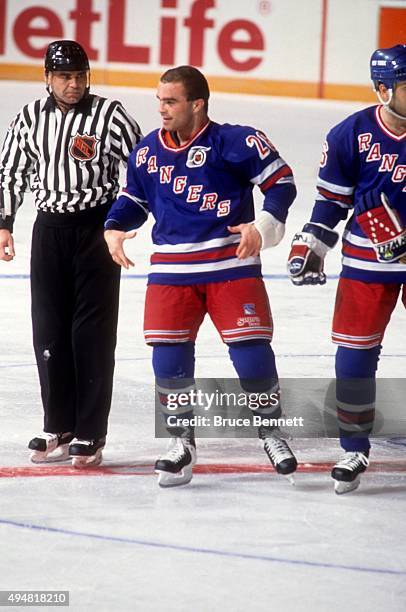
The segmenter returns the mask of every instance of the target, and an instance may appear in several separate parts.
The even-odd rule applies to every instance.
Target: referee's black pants
[[[31,260],[31,284],[33,341],[39,375],[44,413],[44,431],[52,433],[69,432],[82,439],[96,439],[106,436],[108,419],[111,404],[119,299],[120,267],[112,261],[103,237],[103,225],[108,206],[77,213],[52,214],[39,212],[33,228]]]

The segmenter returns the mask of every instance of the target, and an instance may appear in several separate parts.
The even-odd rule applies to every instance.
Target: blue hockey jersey
[[[127,184],[112,207],[105,228],[127,230],[140,227],[151,211],[155,221],[152,232],[154,251],[152,256],[149,283],[162,284],[192,284],[261,276],[260,257],[249,257],[241,261],[235,256],[240,236],[229,232],[226,227],[254,221],[255,215],[252,189],[258,184],[264,195],[263,208],[281,222],[285,222],[289,207],[295,198],[296,190],[291,169],[281,157],[269,139],[260,131],[250,127],[226,124],[222,125],[210,121],[184,146],[176,142],[175,135],[163,129],[153,131],[143,139],[130,156],[127,172]]]
[[[335,227],[339,221],[346,218],[359,197],[373,189],[377,188],[388,196],[391,206],[396,210],[406,227],[406,133],[401,136],[397,135],[388,129],[382,119],[382,106],[378,105],[360,111],[350,116],[331,130],[324,145],[317,184],[318,192],[310,221],[324,224],[331,228]],[[342,255],[342,277],[371,282],[406,282],[406,262],[379,263],[370,241],[362,231],[353,214],[347,222],[343,236]]]

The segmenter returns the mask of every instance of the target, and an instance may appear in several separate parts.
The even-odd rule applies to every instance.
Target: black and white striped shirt
[[[142,137],[139,126],[118,101],[113,101],[91,94],[64,115],[57,106],[51,96],[37,100],[23,107],[8,129],[0,158],[0,228],[12,230],[16,211],[22,203],[25,192],[30,191],[34,193],[37,210],[55,213],[74,213],[110,203],[115,197],[119,188],[119,166],[121,161],[125,165],[132,150]]]

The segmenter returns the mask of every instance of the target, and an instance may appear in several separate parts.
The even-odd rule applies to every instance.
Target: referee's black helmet
[[[86,53],[78,42],[70,40],[58,40],[49,44],[45,57],[45,72],[56,71],[79,71],[90,70],[89,61]]]

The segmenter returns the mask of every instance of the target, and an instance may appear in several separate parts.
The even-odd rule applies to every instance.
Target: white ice
[[[361,612],[402,611],[406,609],[406,554],[405,517],[406,505],[405,438],[374,440],[371,470],[365,474],[358,492],[336,497],[327,466],[341,454],[336,440],[297,439],[291,443],[305,469],[297,474],[295,487],[265,468],[266,458],[257,440],[198,440],[198,462],[204,467],[187,487],[160,491],[151,465],[167,441],[154,439],[154,390],[149,348],[144,345],[142,334],[143,302],[150,244],[148,224],[126,248],[136,268],[123,274],[114,397],[103,471],[98,475],[75,475],[59,466],[50,475],[28,463],[27,441],[41,430],[42,414],[31,340],[29,281],[30,230],[35,214],[31,197],[27,196],[15,225],[16,259],[10,263],[0,262],[0,408],[1,412],[0,491],[1,590],[69,590],[71,610],[108,611],[259,611],[266,610],[336,612],[352,609]],[[219,122],[252,124],[266,131],[294,170],[299,194],[288,220],[287,236],[279,247],[264,253],[263,263],[276,329],[273,343],[280,377],[330,378],[334,371],[334,350],[330,340],[330,326],[340,260],[338,249],[327,256],[326,266],[330,279],[324,287],[293,288],[284,272],[291,236],[304,224],[312,207],[321,146],[327,130],[350,113],[362,108],[362,104],[212,94],[210,117]],[[199,331],[196,375],[202,378],[235,376],[225,349],[208,319]],[[399,304],[388,329],[379,368],[379,376],[404,378],[406,361],[405,340],[405,312]],[[159,125],[154,90],[95,87],[95,91],[122,100],[146,133]],[[42,84],[1,82],[0,135],[4,132],[21,105],[44,94]],[[245,473],[237,467],[243,464],[255,470]],[[207,473],[211,464],[219,473]]]

